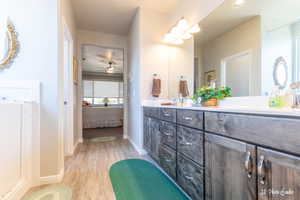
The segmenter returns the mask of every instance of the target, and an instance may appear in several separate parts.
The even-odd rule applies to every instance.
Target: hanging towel
[[[189,94],[188,85],[186,80],[180,80],[179,87],[179,93],[182,94],[182,97],[186,97],[190,95]]]
[[[152,92],[152,96],[155,97],[159,97],[159,96],[161,92],[161,80],[156,78],[154,78],[153,81]]]

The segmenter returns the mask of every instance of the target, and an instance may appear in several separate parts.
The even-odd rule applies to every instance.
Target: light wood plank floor
[[[89,140],[85,139],[83,143],[78,146],[73,156],[66,159],[65,162],[65,174],[62,183],[72,188],[73,190],[73,200],[114,200],[115,198],[112,186],[110,181],[109,174],[109,170],[112,164],[116,162],[125,159],[136,158],[147,159],[139,155],[134,149],[128,140],[121,139],[123,138],[118,136],[118,139],[114,141],[110,142],[96,143],[90,142]],[[37,188],[33,188],[30,192],[43,188],[41,187]]]

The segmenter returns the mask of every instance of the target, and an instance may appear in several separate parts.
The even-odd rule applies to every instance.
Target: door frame
[[[63,110],[63,148],[64,156],[68,156],[73,155],[74,151],[74,92],[73,79],[74,81],[73,72],[74,41],[69,27],[64,17],[62,17],[63,33],[63,42],[62,40],[63,46],[63,99],[64,103]],[[69,54],[67,62],[66,62],[65,55],[66,50],[65,47],[65,42],[68,42],[68,54]],[[66,97],[65,87],[66,83],[68,88],[68,93]],[[65,100],[67,103],[67,113],[65,113]],[[67,117],[68,121],[66,124],[65,120],[67,114]],[[67,132],[65,132],[65,128],[67,125]],[[67,65],[69,66],[66,66],[66,63],[69,63]],[[67,77],[66,74],[66,70],[67,72]]]
[[[249,94],[251,97],[252,89],[252,75],[253,57],[253,53],[251,49],[250,50],[244,51],[222,59],[221,62],[220,79],[221,77],[220,82],[221,86],[226,86],[226,70],[227,62],[233,59],[246,55],[250,55],[250,60],[249,77]]]
[[[97,43],[84,42],[77,45],[79,45],[78,59],[79,57],[80,59],[79,65],[80,69],[80,76],[82,76],[83,71],[82,56],[83,46],[88,45],[89,45],[102,48],[115,49],[122,50],[123,54],[123,139],[128,139],[128,112],[129,108],[128,87],[129,81],[128,68],[127,63],[128,65],[127,51],[129,50],[125,47],[117,47],[113,45],[110,46]],[[82,102],[84,98],[84,94],[83,87],[80,87],[80,95],[79,100],[81,109],[79,109],[77,118],[78,117],[79,118],[78,123],[81,124],[80,129],[81,133],[80,135],[81,139],[79,139],[82,143],[83,139],[83,128],[82,123],[83,125],[82,114],[83,112],[81,102]],[[83,79],[79,79],[79,83],[77,83],[81,86],[82,85],[84,80]]]

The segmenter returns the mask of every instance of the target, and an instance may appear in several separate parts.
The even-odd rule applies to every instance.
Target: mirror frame
[[[288,69],[286,60],[282,57],[280,57],[276,59],[273,70],[273,78],[275,85],[279,87],[279,89],[283,89],[287,86],[288,76]],[[280,63],[281,64],[285,67],[284,68],[286,73],[285,78],[284,84],[280,84],[278,80],[277,73],[277,71]]]
[[[6,53],[5,51],[6,56],[1,60],[0,61],[0,69],[3,69],[8,67],[13,61],[16,56],[17,56],[19,48],[19,42],[17,38],[17,33],[13,24],[8,22],[6,29],[7,27],[8,44],[9,42],[8,48]]]

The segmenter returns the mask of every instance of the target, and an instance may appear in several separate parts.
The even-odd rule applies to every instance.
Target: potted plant
[[[200,96],[202,105],[207,106],[216,106],[218,105],[218,101],[223,99],[227,97],[231,97],[231,88],[227,87],[213,88],[205,86],[198,89],[197,90],[193,97],[193,101],[197,101]]]

